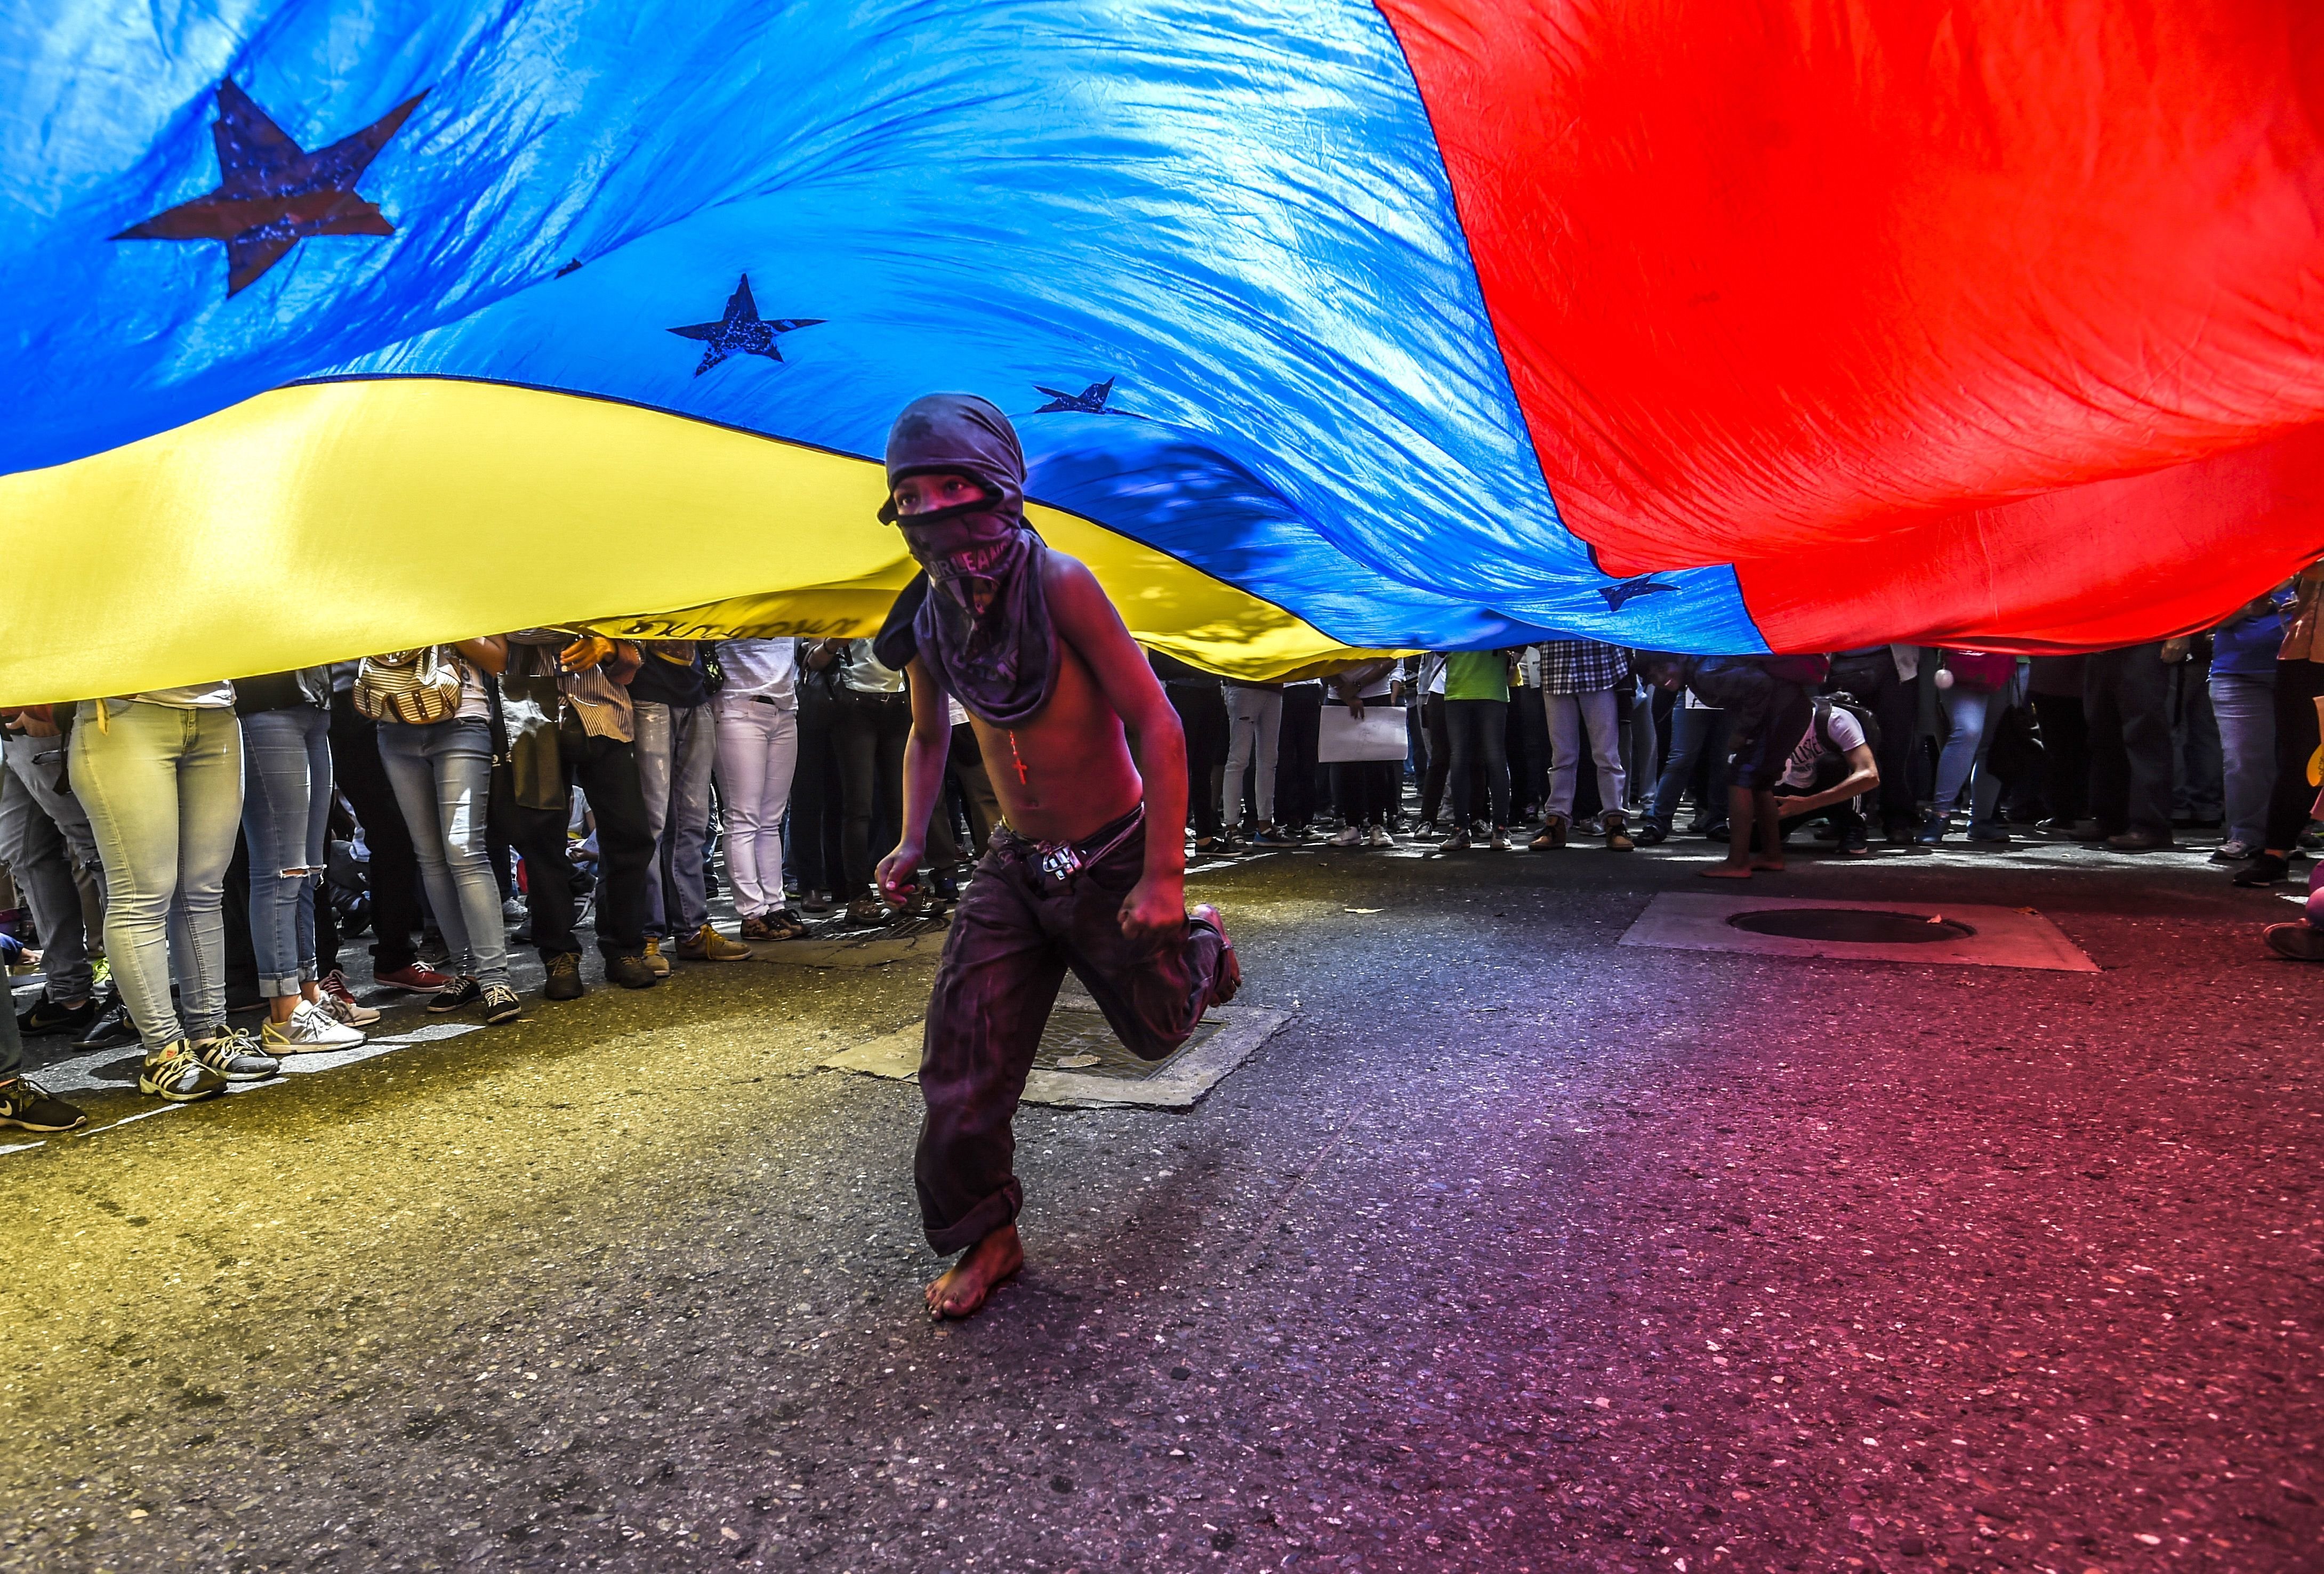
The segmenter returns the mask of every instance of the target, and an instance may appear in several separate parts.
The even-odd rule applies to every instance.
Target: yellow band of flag
[[[0,521],[7,525],[6,639],[0,642],[0,704],[35,704],[161,688],[306,666],[512,629],[579,623],[649,637],[853,637],[872,633],[913,571],[898,532],[875,520],[885,483],[880,465],[619,402],[482,382],[397,379],[326,382],[276,389],[189,425],[62,466],[0,477]],[[1078,517],[1035,504],[1028,516],[1049,543],[1089,565],[1139,641],[1227,677],[1275,679],[1363,658],[1299,619],[1180,561]]]

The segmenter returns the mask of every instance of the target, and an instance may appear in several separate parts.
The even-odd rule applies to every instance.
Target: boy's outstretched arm
[[[1144,788],[1147,820],[1143,877],[1124,899],[1119,920],[1125,934],[1159,945],[1177,941],[1185,932],[1183,837],[1188,788],[1184,736],[1179,719],[1145,655],[1086,566],[1049,553],[1046,585],[1051,615],[1058,634],[1084,658],[1111,705],[1121,719]]]

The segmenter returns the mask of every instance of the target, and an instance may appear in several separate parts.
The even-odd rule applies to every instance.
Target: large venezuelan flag
[[[7,526],[0,704],[134,690],[556,620],[677,631],[842,632],[867,629],[906,575],[898,538],[873,520],[886,424],[910,397],[940,388],[983,392],[1019,419],[1043,531],[1093,565],[1143,640],[1221,670],[1266,676],[1370,647],[1485,647],[1571,631],[1644,646],[1737,651],[1923,639],[2028,648],[2115,643],[2198,625],[2324,548],[2324,20],[2310,0],[1456,0],[774,5],[728,0],[18,0],[0,14],[0,300],[6,301],[0,518]]]

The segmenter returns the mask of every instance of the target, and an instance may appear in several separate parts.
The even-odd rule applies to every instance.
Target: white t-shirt
[[[868,639],[859,639],[847,641],[847,652],[842,663],[842,681],[847,688],[862,693],[882,694],[901,693],[906,686],[904,675],[881,664],[873,654],[874,640]]]
[[[779,709],[793,709],[796,703],[796,640],[789,638],[721,640],[717,647],[717,657],[726,682],[719,693],[722,699],[767,698]]]
[[[232,708],[235,700],[232,682],[221,680],[217,682],[161,690],[145,691],[127,697],[151,704],[177,708]]]
[[[1798,788],[1808,788],[1813,785],[1815,762],[1823,751],[1823,741],[1812,714],[1807,730],[1791,754],[1779,785]],[[1867,741],[1861,725],[1851,713],[1837,704],[1830,707],[1825,726],[1832,743],[1843,756]]]

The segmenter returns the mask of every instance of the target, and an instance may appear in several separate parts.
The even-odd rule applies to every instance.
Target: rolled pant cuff
[[[1012,1222],[1019,1210],[1021,1192],[1013,1179],[1006,1187],[982,1200],[957,1222],[940,1227],[924,1221],[924,1234],[934,1253],[949,1256],[971,1247],[999,1229]]]

